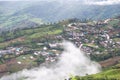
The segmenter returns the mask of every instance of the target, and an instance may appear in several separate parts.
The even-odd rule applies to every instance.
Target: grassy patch
[[[54,31],[50,31],[42,32],[44,31],[37,33],[36,33],[30,36],[30,38],[39,38],[49,35],[54,35],[62,33],[62,30],[56,30]]]
[[[120,40],[120,38],[115,38],[113,39],[115,42],[119,42]]]
[[[99,78],[103,78],[103,77],[108,79],[112,79],[112,78],[116,79],[120,79],[120,69],[112,69],[98,74],[92,76],[96,79]]]
[[[118,19],[114,20],[113,20],[108,23],[108,24],[112,26],[119,23],[120,21],[120,20],[116,20]]]
[[[92,47],[93,48],[97,48],[97,45],[93,44],[84,44],[84,46]]]
[[[41,19],[37,18],[31,18],[30,21],[34,22],[38,24],[44,23],[43,22]]]
[[[97,74],[90,75],[83,77],[76,77],[76,80],[120,80],[120,69],[109,69],[111,70],[107,70]]]
[[[33,56],[30,54],[26,54],[28,55],[22,55],[16,58],[16,60],[21,62],[25,64],[34,64],[34,60],[30,59],[30,56]],[[24,58],[25,56],[25,60]]]

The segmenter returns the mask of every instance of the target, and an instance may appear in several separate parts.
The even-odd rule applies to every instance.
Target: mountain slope
[[[73,79],[71,80],[119,80],[120,78],[120,66],[117,66],[119,67],[108,69],[106,70],[96,74],[90,75],[84,77],[80,77],[76,76],[78,77],[73,77]]]
[[[31,6],[31,2],[27,3],[26,1],[26,3],[21,1],[19,4],[19,2],[9,1],[11,2],[4,1],[0,1],[0,31],[5,31],[14,29],[19,28],[24,28],[34,26],[36,25],[37,26],[43,23],[43,21],[39,18],[33,17],[33,16],[26,13],[17,15],[17,14],[14,13],[21,11],[22,9],[23,11],[23,9],[28,7]]]
[[[24,9],[16,13],[16,14],[20,14],[27,13],[40,18],[44,20],[45,21],[52,22],[61,20],[71,18],[76,18],[74,17],[81,19],[87,19],[85,18],[90,19],[88,18],[93,19],[95,19],[96,20],[109,18],[117,15],[120,14],[120,5],[110,5],[102,6],[92,5],[82,4],[78,1],[79,2],[74,1],[76,2],[70,2],[60,3],[56,1],[52,1],[54,2],[39,2],[39,4],[36,3],[31,6]]]
[[[11,16],[11,14],[9,18],[9,16],[6,16],[6,19],[3,20],[1,17],[2,21],[1,19],[0,30],[2,31],[9,30],[13,30],[17,28],[22,28],[33,27],[37,26],[36,27],[44,22],[39,18],[33,17],[27,14],[21,14],[23,15]]]
[[[117,5],[109,5],[103,6],[93,5],[89,5],[81,3],[81,1],[65,1],[64,3],[59,1],[49,1],[31,2],[32,1],[26,2],[22,1],[18,2],[11,1],[11,2],[4,1],[0,1],[0,28],[6,30],[8,28],[13,28],[16,24],[19,28],[18,24],[23,22],[27,20],[29,23],[30,25],[31,23],[31,22],[36,24],[36,20],[35,19],[31,20],[33,18],[37,18],[37,22],[37,23],[41,23],[39,22],[38,21],[51,22],[55,22],[61,20],[72,18],[86,19],[90,19],[97,20],[109,18],[113,17],[119,14],[120,14],[120,5],[116,4]],[[28,25],[26,24],[27,26],[22,26],[24,27],[28,27]]]

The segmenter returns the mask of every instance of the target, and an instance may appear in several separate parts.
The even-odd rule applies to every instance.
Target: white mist
[[[18,80],[22,77],[26,77],[27,78],[23,80],[65,80],[63,79],[68,78],[71,76],[69,75],[74,75],[83,76],[87,74],[94,74],[100,72],[101,67],[100,66],[99,64],[95,62],[90,60],[90,58],[86,56],[83,52],[81,52],[79,48],[75,47],[76,46],[71,43],[71,42],[65,41],[63,42],[64,48],[64,50],[58,62],[52,66],[50,66],[50,68],[45,67],[41,67],[29,70],[24,70],[20,72],[13,74],[9,76],[5,76],[0,79],[1,80]]]

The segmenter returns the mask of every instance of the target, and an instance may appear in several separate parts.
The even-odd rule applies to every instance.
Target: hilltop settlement
[[[6,31],[2,31],[0,34],[0,75],[1,77],[4,75],[10,74],[21,70],[26,68],[29,69],[36,67],[40,65],[44,65],[51,64],[57,61],[61,54],[64,49],[63,48],[62,40],[67,40],[73,42],[76,46],[77,47],[85,53],[85,54],[90,56],[92,60],[96,61],[100,63],[103,68],[108,67],[120,63],[120,18],[118,17],[116,18],[112,18],[104,20],[97,21],[87,20],[82,20],[74,19],[64,20],[57,23],[47,23],[37,27],[11,30]]]

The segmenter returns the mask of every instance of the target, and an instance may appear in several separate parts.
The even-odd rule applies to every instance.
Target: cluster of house
[[[7,55],[12,55],[10,54],[19,55],[24,53],[23,48],[24,47],[6,47],[8,48],[4,50],[0,50],[0,56]]]
[[[111,37],[111,31],[113,30],[109,29],[111,30],[105,30],[103,27],[108,24],[108,22],[112,20],[113,19],[108,19],[104,21],[99,21],[99,22],[94,21],[91,23],[78,23],[80,22],[75,23],[71,23],[67,25],[65,25],[64,34],[62,35],[57,35],[54,37],[58,40],[60,39],[64,40],[63,39],[71,41],[78,47],[82,50],[88,54],[90,54],[94,52],[94,53],[98,54],[100,53],[99,51],[95,52],[95,49],[101,47],[101,46],[105,48],[106,50],[110,50],[110,48],[116,47],[116,43],[118,48],[119,46],[120,48],[120,42],[114,42],[114,41]],[[47,43],[48,47],[44,45],[46,45],[46,43],[44,44],[45,43],[37,43],[37,45],[40,45],[45,46],[45,47],[43,47],[43,51],[34,51],[34,55],[38,56],[41,55],[44,57],[45,57],[45,61],[48,62],[52,62],[56,61],[56,60],[60,54],[57,53],[57,52],[62,45],[62,43],[55,42],[54,41],[51,43]],[[0,55],[3,56],[1,55],[12,54],[17,55],[24,54],[25,48],[21,47],[9,47],[5,50],[0,50]],[[53,52],[49,52],[49,49],[51,49],[52,51]],[[32,56],[29,58],[33,59],[34,57]],[[56,53],[51,53],[54,52]],[[119,30],[118,31],[119,33]],[[20,62],[19,63],[20,65]]]
[[[42,50],[40,51],[35,51],[37,50],[34,51],[30,50],[33,52],[29,52],[27,53],[32,55],[28,57],[30,58],[28,59],[34,60],[38,59],[34,57],[35,56],[40,56],[45,58],[45,62],[53,62],[57,60],[59,58],[57,57],[61,55],[59,53],[57,49],[58,47],[59,49],[62,45],[62,43],[52,42],[54,43],[48,43],[49,49],[48,47],[43,44],[45,43],[38,43],[38,45],[40,45],[44,46]],[[25,54],[26,50],[29,50],[24,48],[26,47],[8,47],[4,50],[0,50],[0,56],[3,57],[5,55],[16,55],[14,56],[18,55],[22,55],[26,54],[26,52]],[[21,59],[26,60],[27,58],[23,56],[23,58]],[[19,61],[16,63],[21,64],[23,63]],[[52,49],[51,50],[51,51],[48,50]],[[34,53],[34,56],[33,55]]]
[[[36,51],[35,50],[34,55],[39,56],[41,56],[45,58],[45,62],[54,62],[59,58],[57,57],[61,54],[55,53],[44,51]]]
[[[114,19],[108,19],[104,21],[95,22],[91,23],[71,23],[67,25],[66,25],[65,29],[65,33],[64,38],[68,40],[73,41],[77,46],[81,48],[81,50],[82,50],[88,53],[89,54],[93,53],[94,52],[94,48],[99,48],[101,46],[105,48],[107,49],[118,47],[118,46],[115,45],[119,45],[119,48],[120,47],[119,42],[116,42],[111,38],[113,34],[111,36],[111,29],[107,30],[104,29],[105,25],[107,25],[109,22],[110,21]],[[84,44],[87,45],[85,44],[98,45],[96,46],[84,46]],[[97,52],[94,53],[101,53],[97,51]],[[119,29],[118,34],[120,31]],[[118,35],[120,35],[119,33]],[[100,46],[98,46],[99,44]]]
[[[93,23],[82,23],[76,22],[78,23],[71,23],[67,25],[65,25],[64,34],[60,35],[56,35],[54,36],[56,40],[67,40],[71,41],[78,47],[83,51],[88,54],[100,54],[102,53],[98,50],[94,50],[101,47],[104,47],[106,52],[107,51],[114,49],[115,47],[120,48],[120,41],[114,41],[113,39],[114,35],[119,36],[120,36],[120,30],[116,30],[109,28],[111,29],[104,29],[104,26],[108,24],[109,22],[110,21],[114,19],[108,19],[104,21],[93,21]],[[54,41],[50,43],[37,43],[37,45],[42,46],[44,46],[42,50],[40,51],[34,51],[29,53],[33,55],[31,55],[28,57],[23,56],[22,59],[25,60],[28,58],[34,61],[34,60],[38,59],[36,57],[37,55],[40,59],[40,56],[45,58],[45,63],[54,62],[59,59],[57,58],[60,56],[62,43],[54,42]],[[5,55],[18,55],[25,54],[26,51],[28,51],[30,50],[25,48],[27,47],[9,47],[4,50],[0,50],[0,57],[1,57]],[[1,64],[0,67],[0,73],[6,72],[8,66],[4,64]],[[20,65],[22,64],[22,62],[15,59],[16,60],[10,61],[8,61],[9,64],[16,63]]]

